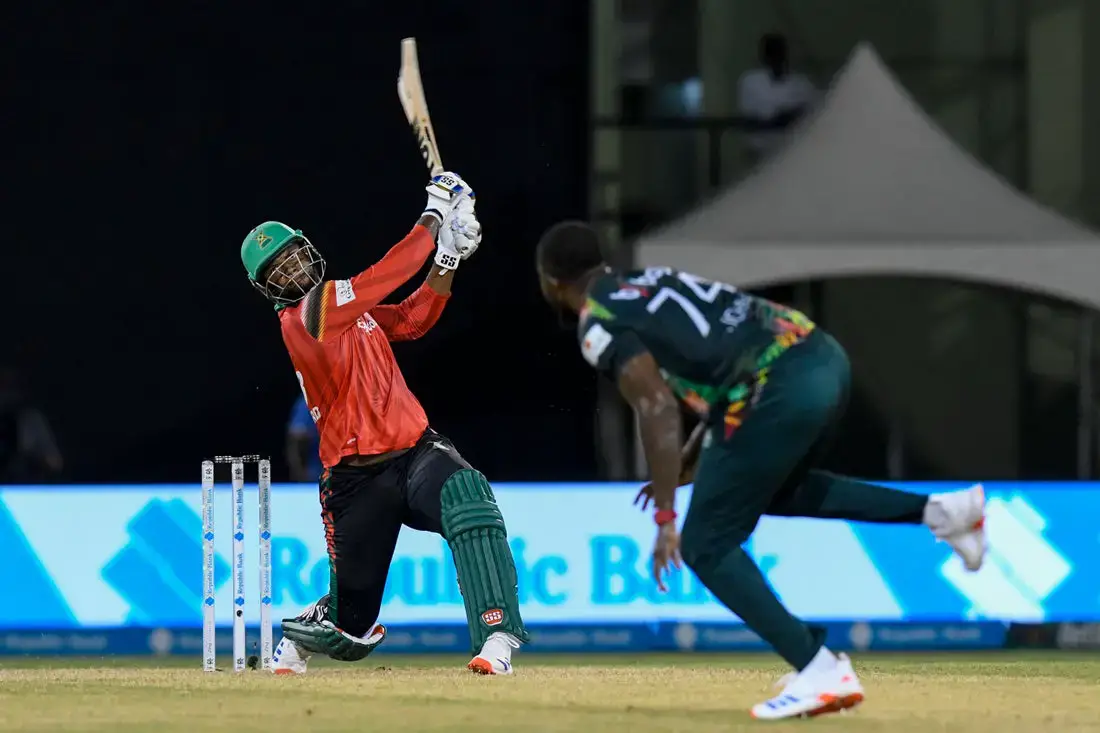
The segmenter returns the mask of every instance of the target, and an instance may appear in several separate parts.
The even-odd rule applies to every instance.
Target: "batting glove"
[[[460,261],[467,259],[478,249],[482,236],[481,226],[475,215],[473,199],[469,197],[464,197],[444,222],[440,230],[435,261],[444,270],[455,270]]]
[[[442,225],[461,200],[473,198],[473,191],[461,177],[452,172],[445,172],[433,177],[426,187],[428,196],[424,214],[435,216]]]

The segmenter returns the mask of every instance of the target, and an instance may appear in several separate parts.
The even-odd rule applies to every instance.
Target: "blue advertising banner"
[[[1005,484],[988,484],[989,556],[980,573],[966,573],[948,548],[923,528],[787,518],[764,518],[746,547],[791,611],[810,621],[873,623],[864,629],[882,644],[902,633],[900,622],[935,624],[982,621],[1100,621],[1100,532],[1100,484]],[[5,632],[28,631],[86,639],[93,631],[119,628],[197,630],[200,623],[201,569],[199,497],[198,486],[59,486],[0,488],[0,579],[8,601],[0,605],[0,647],[26,637]],[[654,535],[652,520],[631,506],[636,484],[499,484],[495,492],[509,526],[525,619],[558,645],[592,647],[593,634],[607,630],[603,642],[683,648],[684,634],[693,634],[692,648],[703,648],[723,633],[736,633],[736,620],[687,570],[673,576],[668,594],[658,593],[649,575],[648,558]],[[404,529],[391,567],[380,622],[422,633],[463,623],[463,608],[449,551],[441,537]],[[292,616],[327,591],[328,565],[315,485],[273,486],[273,617]],[[227,486],[218,485],[217,523],[216,612],[219,624],[229,626],[230,497]],[[258,621],[255,531],[246,534],[246,618],[251,625]],[[257,516],[255,491],[248,491],[247,518]],[[902,485],[924,492],[959,486]]]

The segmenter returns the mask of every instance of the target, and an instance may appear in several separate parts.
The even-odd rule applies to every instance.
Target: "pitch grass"
[[[805,721],[762,723],[749,719],[747,708],[771,694],[771,686],[784,670],[774,657],[757,655],[529,656],[519,658],[519,672],[511,678],[480,678],[464,671],[462,658],[375,656],[357,665],[321,665],[302,677],[276,677],[258,672],[202,674],[196,660],[74,659],[0,659],[0,731],[148,731],[154,733],[210,731],[444,731],[448,733],[552,731],[627,732],[775,730],[851,731],[1005,733],[1100,731],[1100,655],[1067,652],[1059,654],[917,655],[864,655],[855,661],[869,698],[857,712]]]

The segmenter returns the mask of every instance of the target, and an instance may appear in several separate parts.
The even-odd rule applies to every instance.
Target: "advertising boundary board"
[[[922,527],[765,517],[745,547],[788,607],[805,620],[850,630],[832,632],[887,644],[906,635],[892,629],[906,627],[912,644],[930,644],[947,632],[963,638],[986,622],[1026,624],[1100,621],[1100,564],[1094,562],[1100,542],[1094,518],[1100,515],[1100,484],[1090,483],[987,483],[989,555],[980,573],[966,573],[950,549]],[[13,654],[37,646],[77,650],[86,647],[148,649],[153,630],[167,629],[171,639],[186,639],[199,629],[202,605],[200,491],[196,484],[0,487],[0,581],[19,602],[0,605],[0,646]],[[647,565],[655,531],[650,517],[631,506],[638,484],[499,484],[497,498],[507,520],[525,621],[544,639],[531,648],[628,649],[703,648],[750,642],[738,638],[737,621],[687,569],[671,576],[669,594],[657,593]],[[387,649],[446,649],[466,644],[462,640],[436,644],[432,633],[453,634],[463,619],[463,606],[447,544],[435,535],[407,530],[402,535],[391,567],[379,620],[394,630]],[[328,565],[315,485],[275,484],[272,510],[273,618],[291,617],[328,590]],[[216,495],[216,616],[219,626],[229,626],[232,602],[229,595],[230,491],[223,478]],[[259,616],[255,486],[249,486],[245,546],[246,622],[255,627]],[[923,493],[961,488],[964,484],[897,484]],[[152,648],[176,648],[162,633]],[[684,491],[677,504],[685,509],[690,491]]]
[[[741,624],[700,624],[667,622],[651,624],[572,624],[532,625],[531,643],[524,648],[523,653],[641,653],[760,652],[769,649],[757,636]],[[192,628],[158,628],[130,627],[103,629],[66,629],[0,632],[0,656],[194,656],[198,665],[202,647],[200,631]],[[837,651],[918,651],[999,649],[1005,646],[1006,624],[992,622],[964,623],[851,623],[833,622],[824,624],[827,645]],[[403,654],[453,654],[460,656],[469,653],[469,635],[464,625],[397,625],[389,627],[387,639],[374,655]],[[219,659],[229,660],[232,641],[231,628],[218,629],[216,645]],[[255,654],[259,638],[258,630],[249,628],[246,645],[249,654]]]

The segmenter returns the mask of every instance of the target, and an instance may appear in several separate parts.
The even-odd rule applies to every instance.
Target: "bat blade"
[[[397,86],[399,98],[408,121],[414,133],[422,156],[430,175],[434,176],[444,171],[427,105],[419,68],[416,42],[414,38],[405,38],[402,42],[402,52],[401,63]]]

